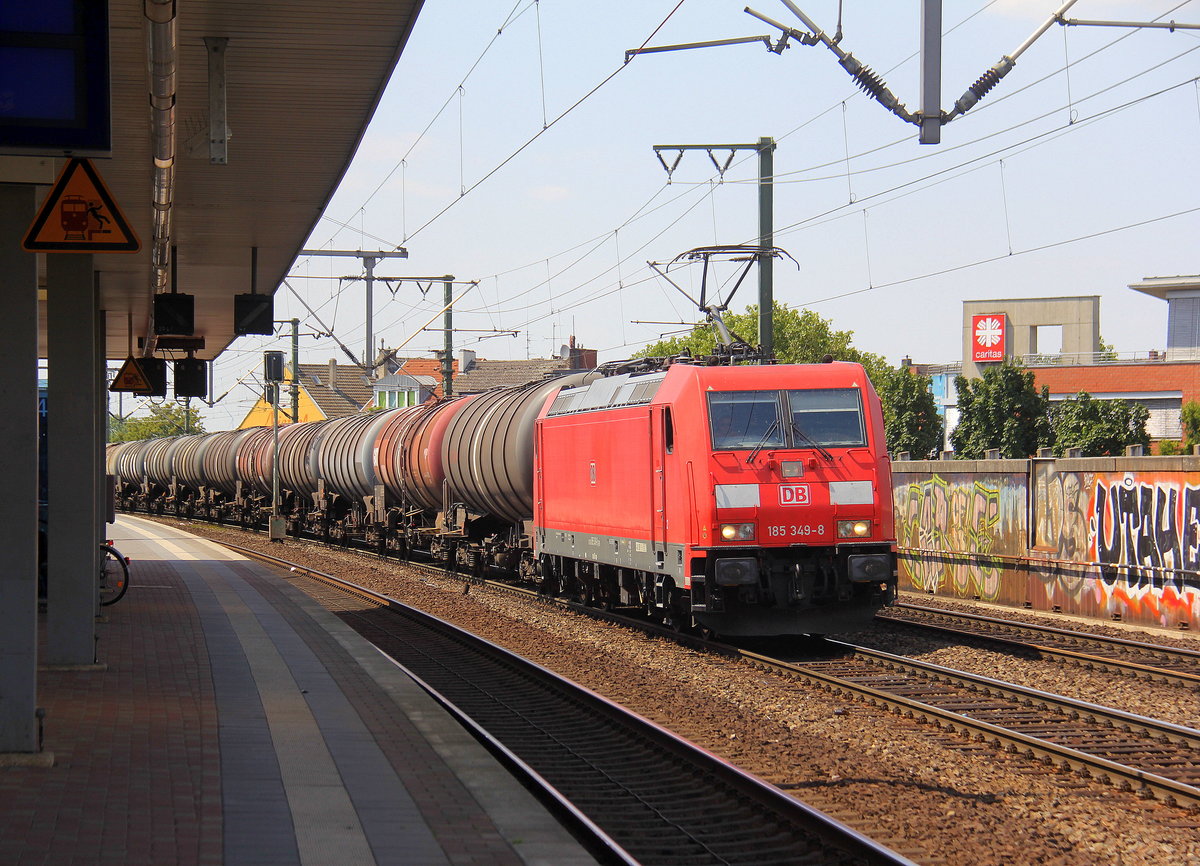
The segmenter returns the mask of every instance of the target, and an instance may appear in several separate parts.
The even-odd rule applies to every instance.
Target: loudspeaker
[[[234,295],[234,315],[233,324],[234,332],[239,335],[271,335],[273,331],[273,296],[268,294],[257,294],[250,293]]]
[[[166,363],[165,359],[150,357],[142,357],[139,362],[142,369],[151,387],[150,391],[144,396],[152,396],[165,397],[167,392],[167,386]]]
[[[192,335],[194,331],[194,314],[195,300],[193,295],[177,293],[162,293],[154,296],[154,334],[159,335],[167,334],[176,335]]]
[[[207,365],[205,361],[193,357],[174,361],[174,393],[176,398],[195,397],[203,398],[207,396]]]

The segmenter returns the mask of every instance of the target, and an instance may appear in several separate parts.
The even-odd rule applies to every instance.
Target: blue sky
[[[1200,32],[1052,26],[978,106],[943,128],[941,145],[919,145],[916,130],[861,94],[828,49],[796,44],[776,56],[759,43],[639,56],[623,64],[627,48],[779,33],[742,11],[746,0],[624,0],[587,4],[553,0],[428,0],[350,171],[307,246],[346,249],[408,249],[410,258],[379,264],[376,275],[444,275],[479,281],[456,305],[457,345],[491,358],[546,357],[571,336],[615,360],[698,320],[694,306],[646,265],[703,245],[753,242],[757,235],[756,156],[739,152],[722,178],[703,151],[687,152],[669,181],[652,148],[659,144],[752,143],[763,135],[776,138],[775,242],[797,260],[775,266],[776,300],[815,311],[854,335],[854,345],[897,361],[949,362],[961,359],[963,299],[1101,295],[1101,335],[1121,353],[1165,347],[1166,304],[1126,288],[1143,277],[1199,273]],[[875,70],[909,109],[919,109],[919,3],[797,0],[797,5],[832,35],[842,6],[842,48]],[[1059,5],[1053,0],[965,0],[943,4],[943,110],[992,64],[1026,40]],[[289,282],[356,354],[363,350],[363,285],[335,279],[362,270],[352,259],[310,258],[297,261]],[[441,346],[441,332],[420,331],[441,305],[441,288],[404,283],[395,293],[376,285],[375,337],[419,355]],[[1067,18],[1200,22],[1200,2],[1079,0]],[[218,395],[283,341],[242,337],[217,363]],[[210,430],[236,425],[256,393],[242,386],[205,415]],[[305,331],[324,330],[283,287],[276,293],[276,318],[302,317]],[[348,361],[332,340],[304,337],[304,362]],[[788,25],[802,26],[779,0],[750,0],[750,7]],[[736,311],[757,300],[753,276],[731,302]],[[699,273],[683,268],[678,279],[695,295]]]

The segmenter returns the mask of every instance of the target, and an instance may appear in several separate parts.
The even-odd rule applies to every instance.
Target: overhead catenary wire
[[[1022,145],[1028,145],[1031,141],[1053,135],[1063,134],[1065,130],[1058,129],[1043,133],[1025,140],[1017,145],[1011,145],[1007,148],[1000,149],[994,153],[968,160],[955,166],[932,173],[922,178],[906,182],[890,189],[872,195],[870,198],[875,198],[893,192],[907,188],[912,188],[921,183],[945,174],[949,172],[956,171],[967,165],[978,162],[982,159],[988,158],[998,153],[1008,149]],[[578,302],[560,305],[556,312],[560,312],[569,309],[577,308],[578,307],[610,295],[613,291],[600,289],[602,290],[595,290]],[[798,228],[806,224],[813,224],[814,220],[823,217],[829,217],[828,213],[807,218],[804,220],[791,226],[785,226],[777,232],[781,234],[794,228]],[[1169,90],[1168,88],[1155,94],[1151,94],[1132,101],[1121,106],[1106,110],[1103,114],[1109,114],[1122,108],[1153,97]],[[568,290],[562,294],[571,294],[578,289],[594,282],[610,270],[615,269],[615,264],[614,266],[590,278],[575,290]],[[593,248],[562,269],[557,273],[561,274],[580,261],[588,257],[594,250]],[[642,281],[633,282],[623,281],[619,281],[618,290],[626,289],[636,285]],[[537,321],[540,316],[534,315],[530,315],[524,323],[515,327],[524,327],[533,322]],[[503,315],[509,312],[514,312],[517,310],[492,309],[490,312],[495,315]],[[621,258],[621,262],[627,262],[637,253],[632,253]],[[536,291],[536,286],[525,291]],[[686,211],[676,221],[686,215]],[[512,269],[509,273],[519,269]],[[696,202],[691,207],[695,207]],[[539,281],[538,286],[542,285]],[[600,246],[597,243],[595,247]]]
[[[1043,132],[1018,142],[915,179],[908,180],[889,188],[860,198],[856,204],[862,205],[873,200],[877,206],[882,201],[894,201],[884,197],[895,192],[903,195],[912,193],[907,191],[920,191],[919,185],[965,169],[976,170],[984,164],[990,164],[996,156],[1035,144],[1040,140],[1067,134],[1078,129],[1063,127]],[[775,229],[778,237],[831,218],[843,218],[838,215],[847,209],[849,205],[839,205],[825,212],[811,216],[792,224]],[[1189,80],[1109,109],[1093,117],[1079,121],[1073,126],[1079,129],[1088,124],[1127,108],[1191,83]],[[577,289],[590,284],[612,268],[606,268],[603,272],[590,278]],[[639,252],[635,252],[622,257],[622,262],[629,262]],[[589,295],[583,304],[596,299],[595,295]],[[637,284],[626,281],[622,287],[627,288]],[[559,309],[569,309],[580,305],[573,304]],[[598,297],[605,297],[611,292],[604,292]],[[567,290],[564,294],[570,294],[573,290]],[[754,238],[746,238],[746,243]]]
[[[564,289],[560,286],[556,292],[558,301],[557,302],[557,306],[561,309],[566,309],[571,308],[570,303],[563,300],[571,293],[571,289]],[[617,289],[628,288],[632,283],[627,279],[623,279],[618,276],[617,283]],[[596,277],[590,277],[587,282],[583,284],[581,288],[586,288],[595,281]],[[492,313],[497,314],[504,314],[503,309],[493,309]],[[632,257],[632,255],[626,255],[621,259],[624,261],[629,261]],[[559,270],[554,277],[555,280],[560,278],[557,273],[562,273],[562,270]],[[980,110],[981,110],[989,106],[980,106]],[[589,295],[594,293],[594,289],[588,293]],[[994,107],[995,101],[990,103]],[[857,176],[858,172],[857,171],[853,174]],[[552,259],[557,257],[546,257]]]
[[[1127,224],[1010,252],[924,273],[825,297],[806,301],[806,306],[811,306],[883,289],[896,287],[914,282],[959,272],[1004,260],[1008,258],[1026,255],[1086,241],[1150,225],[1169,220],[1200,213],[1200,207],[1195,207]]]

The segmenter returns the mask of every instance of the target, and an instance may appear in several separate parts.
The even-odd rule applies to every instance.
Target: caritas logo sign
[[[972,360],[977,363],[982,362],[1001,362],[1004,358],[1006,331],[1006,317],[1003,313],[972,316]]]

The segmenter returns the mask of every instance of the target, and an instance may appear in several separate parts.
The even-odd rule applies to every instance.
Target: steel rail
[[[500,589],[549,602],[591,616],[668,637],[692,647],[739,659],[770,671],[788,674],[827,688],[856,696],[875,704],[956,732],[971,735],[1067,770],[1170,803],[1200,809],[1200,788],[1159,774],[989,722],[918,700],[820,671],[809,663],[797,664],[677,632],[655,624],[559,599],[550,599],[531,590],[456,574],[438,566],[408,562],[404,564],[475,584],[486,583]],[[926,675],[971,688],[1011,690],[1013,700],[1031,705],[1056,706],[1063,712],[1085,718],[1103,719],[1098,724],[1141,727],[1144,740],[1159,737],[1171,741],[1188,743],[1200,762],[1200,731],[1042,692],[848,644],[826,641],[830,645],[840,645],[862,657],[875,656],[879,662],[886,658],[891,665],[926,669]],[[339,550],[377,557],[367,551],[338,546]],[[246,549],[245,553],[267,559],[264,555]],[[236,550],[239,546],[221,541]]]
[[[488,745],[499,747],[502,760],[545,793],[558,810],[572,819],[575,827],[598,836],[619,863],[677,862],[679,851],[662,852],[660,860],[651,854],[656,847],[669,847],[669,838],[691,838],[694,846],[720,848],[733,827],[713,828],[711,814],[724,814],[732,824],[749,813],[762,822],[749,836],[761,840],[767,851],[749,843],[739,859],[717,849],[689,862],[756,863],[764,856],[781,855],[777,862],[895,864],[911,865],[911,861],[791,795],[611,701],[513,653],[435,617],[350,581],[225,541],[219,542],[231,550],[289,570],[289,574],[314,580],[416,622],[428,630],[449,634],[455,643],[469,647],[475,655],[499,658],[504,666],[567,695],[566,703],[581,706],[587,721],[575,723],[585,740],[597,737],[596,726],[605,725],[633,731],[634,743],[611,751],[654,754],[660,772],[666,772],[676,790],[680,787],[675,778],[698,768],[698,777],[710,779],[712,785],[690,784],[669,794],[658,829],[632,831],[609,813],[622,810],[606,798],[603,813],[588,814],[559,788],[565,786],[538,760],[570,732],[549,731],[562,708],[553,703],[537,708],[537,727],[548,729],[533,755],[509,748],[496,733],[471,720],[471,713],[403,661],[401,665],[427,691]],[[613,779],[630,770],[604,767],[605,756],[594,756],[596,774]],[[684,816],[685,801],[705,797],[694,816]],[[644,812],[656,808],[643,793],[633,792]],[[468,665],[452,673],[451,679],[461,680],[468,676]],[[634,776],[654,776],[654,770],[633,769]],[[506,691],[504,702],[515,702],[515,695]],[[646,838],[653,839],[649,853]]]
[[[822,669],[816,665],[831,666],[837,663],[815,662],[793,663],[742,650],[742,658],[771,672],[785,672],[802,679],[897,711],[907,717],[922,719],[955,732],[977,736],[999,745],[1138,793],[1200,810],[1200,787],[1142,768],[1119,762],[1091,752],[980,719],[942,707],[929,700],[911,698],[897,692],[897,688],[912,688],[913,682],[891,687],[875,687]],[[889,674],[911,672],[925,678],[926,682],[950,684],[979,691],[1014,702],[1014,708],[1054,709],[1072,720],[1083,720],[1140,735],[1140,749],[1174,743],[1195,753],[1190,761],[1200,774],[1200,731],[967,673],[837,641],[825,642],[850,652],[852,659],[861,659]]]
[[[598,619],[642,630],[694,648],[746,661],[768,669],[782,669],[828,686],[835,686],[899,710],[907,716],[923,718],[940,727],[986,737],[997,745],[1016,749],[1064,768],[1096,777],[1118,787],[1200,810],[1200,788],[1153,772],[995,724],[925,702],[893,694],[819,672],[807,664],[797,665],[722,643],[681,633],[661,625],[561,599],[550,599],[531,590],[500,582],[485,581],[490,588],[556,605]],[[1092,723],[1129,731],[1151,740],[1180,744],[1197,753],[1194,763],[1200,763],[1200,731],[1111,708],[838,641],[826,640],[827,645],[841,646],[873,661],[904,666],[943,681],[1001,696],[1024,705],[1053,709]],[[1132,646],[1140,646],[1139,642],[1123,641]]]
[[[1091,668],[1104,669],[1157,681],[1200,688],[1200,652],[1186,649],[981,615],[905,603],[898,603],[876,614],[878,620],[941,633],[971,637],[1004,645],[1034,650],[1046,656],[1059,658]],[[903,614],[895,615],[890,611],[909,611],[953,621],[978,624],[979,629],[906,618]],[[1087,644],[1102,651],[1108,648],[1133,655],[1139,655],[1150,661],[1137,661],[1088,652],[1083,649]],[[1064,642],[1079,645],[1080,649],[1066,648]],[[1010,635],[997,634],[990,629],[1006,630]],[[1022,638],[1021,633],[1035,637]],[[1153,663],[1156,658],[1162,663]]]

